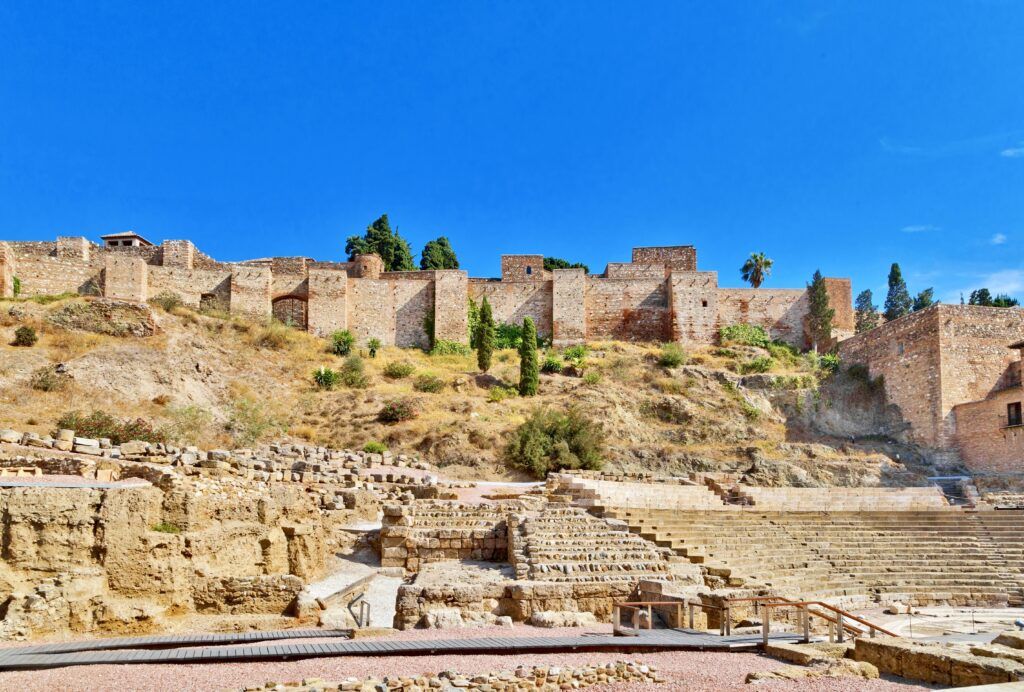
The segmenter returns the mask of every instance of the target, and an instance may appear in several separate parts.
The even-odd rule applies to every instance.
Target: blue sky
[[[890,262],[900,261],[913,293],[931,285],[944,301],[982,285],[1024,298],[1024,5],[1010,0],[867,2],[559,2],[555,3],[405,2],[59,2],[8,0],[0,5],[0,239],[42,239],[134,229],[153,239],[188,238],[220,260],[284,254],[341,259],[345,239],[385,211],[418,252],[427,239],[447,234],[472,276],[497,276],[501,253],[534,252],[588,262],[594,271],[627,258],[632,245],[696,244],[701,268],[718,270],[721,285],[740,286],[738,267],[751,251],[764,251],[777,262],[767,286],[802,286],[816,268],[874,290],[880,304]]]

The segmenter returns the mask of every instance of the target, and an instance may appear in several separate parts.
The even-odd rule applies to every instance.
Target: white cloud
[[[905,233],[918,233],[939,230],[937,226],[926,224],[919,224],[917,225],[911,225],[905,226],[900,230]]]
[[[1000,156],[1007,158],[1020,158],[1024,157],[1024,146],[1017,146],[1004,149],[1000,152]]]
[[[1007,235],[1000,233],[995,233],[990,240],[991,245],[1001,245],[1007,242]]]

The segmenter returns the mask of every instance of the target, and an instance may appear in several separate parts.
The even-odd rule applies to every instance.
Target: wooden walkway
[[[727,651],[750,650],[761,646],[761,635],[736,635],[723,637],[702,631],[682,629],[646,630],[634,638],[593,633],[570,636],[535,637],[492,637],[426,640],[381,639],[350,640],[348,630],[322,630],[308,629],[224,634],[177,635],[107,639],[0,649],[0,671],[27,670],[82,665],[240,662],[289,660],[318,657],[355,656],[431,655],[440,653],[503,654],[609,651],[636,652],[667,650],[706,650]],[[791,633],[770,634],[772,642],[797,642],[800,637]],[[337,639],[333,641],[303,644],[302,639]]]

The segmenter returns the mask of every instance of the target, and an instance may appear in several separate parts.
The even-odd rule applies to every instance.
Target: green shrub
[[[24,324],[16,329],[12,346],[30,347],[36,344],[38,340],[38,336],[35,329]]]
[[[178,534],[182,531],[179,527],[171,523],[165,522],[161,522],[152,526],[150,530],[157,532],[171,534]]]
[[[425,373],[418,376],[414,381],[413,388],[417,391],[429,393],[436,393],[442,391],[446,385],[444,380],[432,374]]]
[[[739,356],[738,352],[732,349],[723,347],[719,347],[712,351],[713,355],[726,358],[735,358]]]
[[[819,365],[821,369],[830,374],[835,373],[840,366],[840,356],[836,353],[827,353],[819,356]]]
[[[375,358],[377,353],[382,346],[382,342],[377,338],[371,338],[367,343],[367,347],[371,358]]]
[[[761,411],[743,398],[740,402],[740,408],[745,417],[750,421],[755,421],[759,419],[761,415]]]
[[[279,321],[271,319],[267,322],[252,335],[253,343],[256,347],[274,350],[280,350],[289,346],[294,338],[295,331]]]
[[[214,417],[208,409],[195,405],[186,405],[178,407],[170,407],[167,412],[171,421],[165,428],[170,441],[179,444],[196,444],[203,439],[214,421]]]
[[[661,367],[670,368],[678,367],[686,362],[686,355],[681,346],[676,343],[667,343],[662,345],[661,352],[658,359],[658,363]]]
[[[225,427],[231,436],[234,444],[239,447],[247,447],[272,434],[281,432],[284,427],[284,422],[268,409],[264,402],[247,397],[242,397],[232,402],[232,407]]]
[[[739,324],[723,327],[720,331],[720,339],[723,344],[740,344],[767,348],[771,341],[766,331],[762,327],[748,324]]]
[[[585,469],[596,470],[601,468],[603,456],[604,432],[600,423],[591,420],[575,407],[570,407],[566,412],[541,408],[535,409],[528,418],[513,434],[505,450],[506,459],[512,465],[526,470],[536,477],[543,478],[549,473],[565,469]]]
[[[488,392],[488,402],[497,403],[509,398],[514,398],[519,396],[519,393],[517,389],[513,387],[501,385],[493,385]]]
[[[540,371],[546,374],[555,374],[561,372],[562,368],[562,362],[556,357],[554,355],[548,354],[541,363]]]
[[[430,356],[439,356],[454,355],[465,356],[470,355],[471,349],[467,345],[452,341],[441,340],[437,340],[430,352]]]
[[[75,431],[77,436],[92,438],[108,438],[114,444],[135,440],[145,441],[154,443],[167,441],[166,431],[153,425],[150,421],[141,418],[131,419],[119,419],[103,411],[95,410],[87,415],[75,410],[65,413],[57,419],[56,425],[58,429],[70,429]]]
[[[377,441],[368,441],[363,447],[362,451],[366,453],[375,454],[382,454],[388,450],[388,448],[384,443]]]
[[[561,353],[563,360],[567,363],[578,368],[582,368],[585,362],[588,350],[585,344],[580,344],[565,348]]]
[[[349,388],[360,389],[366,388],[369,384],[369,378],[365,371],[365,367],[363,359],[357,355],[353,354],[346,358],[338,373],[340,383]]]
[[[341,379],[340,373],[326,366],[322,366],[313,372],[313,379],[315,384],[319,389],[326,390],[332,390],[340,383]]]
[[[766,347],[770,355],[783,365],[790,367],[798,367],[801,363],[801,354],[796,348],[784,342],[778,341],[773,341]]]
[[[339,356],[349,356],[355,343],[355,336],[348,330],[334,331],[330,336],[328,351],[333,354]]]
[[[741,374],[760,373],[765,373],[770,371],[776,364],[774,359],[769,356],[759,356],[739,365]]]
[[[45,392],[62,391],[68,388],[71,380],[71,376],[65,372],[58,371],[56,366],[43,366],[33,372],[30,378],[30,385],[32,389]]]
[[[415,369],[412,363],[396,361],[392,361],[387,364],[383,371],[384,376],[390,379],[404,379],[413,373]]]
[[[495,332],[495,348],[499,350],[506,349],[514,349],[518,350],[522,341],[522,326],[517,324],[507,324],[503,323],[496,325]]]
[[[584,373],[582,380],[584,384],[591,386],[599,384],[601,381],[602,377],[600,372],[596,370],[589,370]]]
[[[417,417],[418,413],[417,407],[413,401],[408,399],[387,400],[378,415],[378,419],[382,422],[391,423],[406,421],[411,420]]]
[[[164,291],[149,300],[150,303],[155,305],[167,312],[170,312],[176,308],[183,306],[182,298],[176,293],[169,291]]]
[[[21,290],[21,282],[20,278],[15,276],[13,279],[13,296],[16,297],[20,296]]]

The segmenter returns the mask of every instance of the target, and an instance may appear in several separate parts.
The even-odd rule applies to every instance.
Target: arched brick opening
[[[275,319],[285,324],[306,331],[308,323],[308,303],[305,296],[287,295],[276,298],[272,301],[272,313]]]

